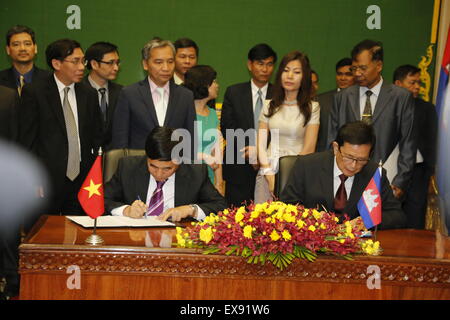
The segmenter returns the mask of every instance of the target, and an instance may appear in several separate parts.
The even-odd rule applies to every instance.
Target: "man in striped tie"
[[[130,157],[123,158],[119,161],[118,168],[111,180],[105,186],[105,209],[113,215],[126,216],[134,218],[144,218],[157,215],[159,219],[166,220],[179,221],[184,218],[191,217],[200,221],[212,212],[217,212],[226,208],[226,201],[217,191],[209,180],[206,164],[183,164],[173,156],[174,147],[179,143],[171,140],[174,129],[166,127],[155,127],[147,138],[145,148],[146,156]]]

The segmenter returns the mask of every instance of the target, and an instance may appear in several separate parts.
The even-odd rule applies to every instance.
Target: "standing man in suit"
[[[351,86],[354,84],[354,79],[352,71],[350,69],[352,65],[352,60],[349,58],[343,58],[337,62],[335,69],[336,71],[336,84],[337,88],[333,90],[323,93],[317,96],[318,101],[320,106],[320,125],[319,129],[318,140],[316,150],[318,152],[324,151],[328,149],[327,142],[328,128],[330,112],[333,104],[334,95],[341,90]]]
[[[159,126],[165,126],[177,129],[182,128],[188,131],[192,140],[194,136],[194,121],[196,117],[193,94],[190,90],[177,85],[171,81],[175,67],[175,48],[171,42],[155,39],[147,43],[142,50],[142,59],[143,67],[147,72],[148,76],[143,80],[123,88],[119,95],[113,122],[112,148],[125,148],[144,149],[146,138],[153,128]]]
[[[173,158],[172,152],[178,141],[171,141],[174,129],[165,127],[155,127],[147,138],[145,148],[147,156],[131,157],[124,158],[119,161],[118,169],[111,180],[105,186],[105,206],[107,211],[114,215],[126,216],[134,218],[141,218],[149,215],[158,216],[162,220],[179,221],[184,218],[191,217],[198,220],[202,220],[212,212],[216,213],[226,208],[226,201],[213,186],[208,176],[206,164],[183,164],[177,159]]]
[[[175,57],[175,67],[174,78],[175,84],[180,85],[184,83],[184,76],[189,69],[196,65],[198,61],[199,49],[196,43],[192,40],[188,38],[181,38],[173,42],[176,50]]]
[[[373,126],[377,140],[372,158],[377,162],[381,160],[389,178],[394,194],[398,199],[402,198],[410,183],[415,162],[417,147],[417,138],[413,127],[414,123],[414,103],[411,93],[407,90],[394,85],[385,83],[381,75],[383,67],[383,48],[380,42],[365,40],[355,46],[352,51],[352,71],[354,75],[356,84],[336,94],[334,98],[333,106],[330,116],[330,123],[327,146],[333,141],[339,128],[346,123],[359,120],[365,121]]]
[[[332,150],[307,155],[299,157],[291,170],[289,179],[280,196],[280,200],[291,204],[300,203],[309,208],[324,207],[329,211],[335,212],[339,215],[347,214],[351,220],[360,216],[357,208],[357,204],[378,167],[377,163],[369,159],[375,145],[375,136],[373,128],[369,125],[361,121],[348,123],[341,127],[335,140],[332,144]],[[379,228],[403,228],[406,222],[406,218],[401,208],[400,202],[394,197],[384,169],[383,169],[380,192],[382,209],[382,222]],[[378,199],[374,201],[379,203]]]
[[[277,59],[277,53],[267,44],[259,44],[251,48],[248,54],[247,67],[251,75],[250,81],[233,85],[227,88],[225,93],[221,117],[221,129],[223,137],[228,140],[224,154],[223,177],[226,182],[225,196],[229,205],[240,206],[243,201],[251,201],[254,197],[255,179],[259,168],[256,159],[256,133],[259,117],[264,101],[272,98],[272,86],[269,82]],[[238,137],[251,128],[249,137],[247,133],[244,141]],[[230,133],[227,138],[227,129]]]
[[[407,224],[409,228],[424,229],[427,203],[427,198],[429,182],[435,168],[437,147],[437,132],[438,124],[437,115],[435,107],[432,103],[426,102],[419,97],[420,81],[420,69],[411,65],[404,65],[397,68],[394,72],[394,84],[401,87],[405,88],[411,92],[414,98],[415,108],[415,128],[418,139],[418,146],[416,161],[410,186],[406,194],[405,200],[403,204],[403,209],[407,216]]]
[[[37,53],[37,45],[35,42],[35,34],[33,30],[26,26],[16,25],[9,29],[6,35],[6,51],[11,60],[12,66],[13,67],[0,71],[0,85],[6,86],[17,90],[20,96],[22,88],[25,84],[40,81],[45,78],[50,74],[48,71],[40,69],[34,65],[34,59]]]
[[[47,79],[24,87],[19,112],[20,123],[19,134],[19,142],[36,155],[42,162],[49,173],[52,190],[43,190],[43,195],[49,198],[50,207],[46,213],[51,214],[84,214],[77,198],[78,192],[97,155],[102,139],[102,127],[101,114],[96,91],[82,82],[85,65],[84,55],[80,45],[77,41],[66,39],[61,39],[50,44],[46,50],[46,59],[48,64],[54,71]]]
[[[85,59],[87,62],[87,68],[90,70],[89,75],[84,78],[84,82],[97,90],[99,103],[102,114],[103,122],[104,138],[103,140],[104,150],[107,151],[111,149],[112,132],[112,121],[119,94],[123,86],[112,81],[117,78],[120,67],[120,60],[117,46],[111,43],[105,42],[96,42],[87,49],[85,53]]]

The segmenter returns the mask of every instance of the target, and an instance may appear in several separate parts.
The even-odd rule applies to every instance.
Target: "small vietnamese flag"
[[[102,158],[101,153],[97,157],[84,182],[80,189],[78,195],[78,199],[81,205],[84,210],[90,217],[94,219],[100,216],[104,213],[104,197],[103,188],[102,165]]]

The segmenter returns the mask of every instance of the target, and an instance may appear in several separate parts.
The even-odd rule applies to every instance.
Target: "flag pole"
[[[103,239],[101,236],[96,234],[97,222],[97,216],[94,220],[94,225],[93,232],[85,241],[86,244],[93,245],[100,245],[104,244],[104,240]],[[102,148],[100,147],[98,152],[98,156],[102,156]]]
[[[383,163],[381,159],[380,160],[378,165],[378,169],[380,172],[380,178],[382,175],[382,169]],[[377,235],[378,225],[375,226],[374,235],[374,242],[378,241],[377,240]]]

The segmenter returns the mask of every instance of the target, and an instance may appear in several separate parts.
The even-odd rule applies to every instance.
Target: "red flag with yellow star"
[[[85,180],[79,191],[78,195],[78,199],[81,205],[84,210],[90,217],[94,219],[100,216],[104,213],[104,196],[103,189],[102,166],[102,156],[98,155],[96,159]]]

